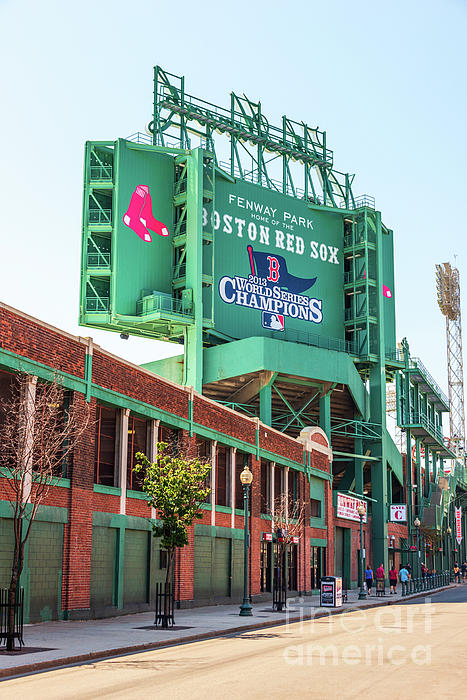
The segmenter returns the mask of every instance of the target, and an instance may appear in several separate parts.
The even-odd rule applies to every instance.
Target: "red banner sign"
[[[458,508],[455,508],[455,513],[456,535],[456,539],[458,544],[460,544],[462,540],[462,507]]]

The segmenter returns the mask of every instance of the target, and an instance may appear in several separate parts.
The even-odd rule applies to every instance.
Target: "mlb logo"
[[[280,331],[284,331],[284,315],[262,311],[262,326],[270,330]]]

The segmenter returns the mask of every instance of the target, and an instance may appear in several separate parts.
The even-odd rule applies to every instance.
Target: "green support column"
[[[359,494],[363,495],[363,486],[364,488],[363,479],[363,461],[360,459],[354,459],[355,481],[355,492]],[[363,455],[363,440],[360,438],[355,438],[354,443],[354,448],[355,454]]]
[[[434,450],[432,453],[433,471],[432,479],[434,484],[438,483],[437,482],[437,454]]]
[[[331,445],[331,396],[329,392],[319,397],[319,426],[323,429],[327,436]]]
[[[349,464],[346,469],[339,483],[339,490],[346,491],[350,491],[348,490],[355,491],[355,464]],[[360,491],[356,493],[361,493]]]
[[[264,387],[260,390],[259,394],[260,404],[260,420],[267,425],[272,425],[272,384],[270,383]]]
[[[124,604],[124,569],[125,547],[125,525],[126,517],[122,515],[123,516],[118,516],[119,521],[119,525],[116,532],[117,540],[115,570],[114,604],[118,609],[122,609]]]
[[[373,564],[375,568],[382,562],[386,571],[388,570],[387,523],[387,461],[386,454],[387,450],[386,439],[386,379],[385,356],[384,313],[383,282],[382,229],[380,212],[376,212],[376,290],[378,325],[377,334],[377,362],[370,367],[369,380],[370,408],[370,421],[381,425],[382,437],[380,441],[374,443],[375,456],[381,458],[371,463],[372,496],[375,500],[372,507]]]
[[[388,504],[391,504],[393,500],[392,495],[392,469],[388,467],[387,472],[387,494]]]
[[[421,458],[420,441],[416,436],[415,441],[415,459],[416,479],[416,483],[417,487],[415,499],[416,505],[416,515],[420,516],[420,506],[422,502],[423,492],[423,488],[421,466]]]
[[[192,290],[194,310],[194,324],[187,327],[185,338],[184,358],[185,366],[185,383],[201,393],[203,377],[203,352],[202,341],[203,325],[202,270],[203,242],[203,223],[202,219],[203,201],[203,149],[194,149],[188,157],[187,162],[187,217],[186,240],[186,288]]]
[[[425,468],[424,491],[424,496],[428,498],[430,486],[430,470],[429,472],[430,467],[429,463],[430,459],[430,452],[429,448],[425,448]]]

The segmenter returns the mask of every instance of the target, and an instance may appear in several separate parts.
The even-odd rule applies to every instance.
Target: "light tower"
[[[448,381],[450,408],[450,435],[456,455],[460,459],[465,460],[465,425],[464,402],[462,341],[459,271],[449,263],[443,263],[436,266],[437,297],[439,306],[446,319],[446,328],[448,371]]]

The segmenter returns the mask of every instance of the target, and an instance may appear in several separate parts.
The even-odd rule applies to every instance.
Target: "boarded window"
[[[103,406],[97,406],[96,441],[95,474],[95,483],[103,485],[112,486],[116,485],[116,468],[115,449],[116,437],[117,413],[116,409]]]

